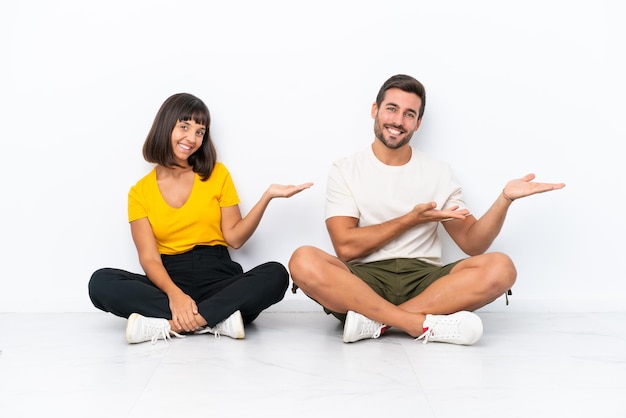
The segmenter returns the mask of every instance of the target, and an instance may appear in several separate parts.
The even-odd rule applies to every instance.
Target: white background
[[[106,2],[22,0],[0,5],[0,114],[2,125],[2,162],[0,166],[2,230],[0,312],[93,312],[86,285],[93,270],[106,266],[140,271],[126,218],[127,190],[152,167],[142,159],[141,147],[160,104],[173,93],[192,92],[206,102],[213,116],[212,133],[220,158],[232,172],[246,213],[270,183],[316,182],[312,188],[288,200],[273,200],[255,236],[232,256],[247,269],[268,259],[287,263],[294,248],[308,243],[331,251],[323,220],[325,180],[332,160],[369,146],[373,139],[370,107],[382,82],[395,73],[412,74],[426,85],[428,97],[424,122],[411,143],[436,158],[449,162],[464,188],[466,201],[478,217],[490,206],[508,180],[535,171],[538,181],[566,182],[566,189],[514,202],[503,231],[491,249],[506,252],[515,260],[519,274],[510,309],[549,310],[623,310],[626,305],[622,163],[625,142],[626,34],[621,1],[532,0],[523,2],[479,1],[215,1],[110,1]],[[450,242],[446,241],[446,262],[463,256]],[[307,299],[288,292],[286,300]],[[506,309],[499,300],[488,308]]]

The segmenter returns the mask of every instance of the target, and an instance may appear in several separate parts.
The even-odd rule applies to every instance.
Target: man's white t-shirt
[[[436,209],[446,209],[457,204],[461,210],[467,208],[462,198],[460,186],[455,183],[449,166],[445,163],[429,158],[413,147],[410,162],[401,166],[387,166],[376,158],[371,148],[349,156],[333,163],[327,183],[326,219],[336,216],[346,216],[359,219],[358,226],[362,227],[379,224],[406,214],[420,203],[436,202]],[[439,222],[431,222],[413,227],[378,250],[366,256],[350,261],[357,264],[389,259],[402,258],[416,258],[441,266],[442,244],[437,232]]]

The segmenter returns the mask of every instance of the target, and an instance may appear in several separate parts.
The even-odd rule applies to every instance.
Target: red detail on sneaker
[[[426,332],[430,329],[428,327],[424,327],[426,328],[422,328],[424,329],[421,331]]]
[[[385,327],[381,328],[380,335],[384,334],[384,332],[388,329],[392,327],[390,326],[383,326]]]

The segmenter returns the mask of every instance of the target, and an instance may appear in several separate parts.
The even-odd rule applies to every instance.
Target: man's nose
[[[404,116],[402,113],[398,112],[396,113],[394,113],[392,117],[392,123],[398,126],[403,126],[404,122]]]

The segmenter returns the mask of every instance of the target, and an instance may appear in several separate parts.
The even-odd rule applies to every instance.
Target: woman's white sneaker
[[[126,335],[127,342],[132,344],[150,341],[154,344],[160,339],[166,340],[170,340],[172,335],[182,338],[183,336],[171,331],[169,323],[165,318],[159,318],[145,317],[137,313],[132,313],[127,320]]]
[[[215,338],[219,339],[222,335],[237,339],[243,339],[245,335],[244,325],[241,313],[239,310],[230,315],[229,317],[212,328],[206,327],[195,332],[197,334],[211,333],[215,335]]]

